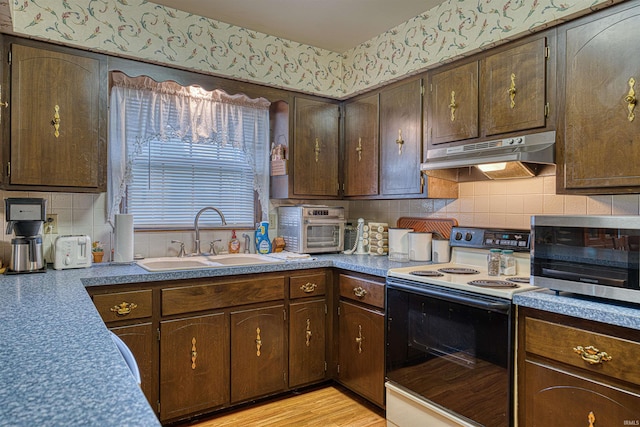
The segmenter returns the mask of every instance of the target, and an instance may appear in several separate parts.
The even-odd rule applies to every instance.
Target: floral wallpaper
[[[41,39],[125,57],[191,69],[220,76],[340,99],[429,68],[453,58],[460,57],[590,11],[618,0],[450,0],[342,54],[321,49],[172,9],[143,0],[0,0],[0,31]]]

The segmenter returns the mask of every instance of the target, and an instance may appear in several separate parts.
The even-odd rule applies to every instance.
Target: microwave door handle
[[[594,284],[606,285],[618,287],[625,287],[626,283],[626,280],[607,277],[601,277],[576,273],[543,267],[542,272],[543,276],[563,280]]]

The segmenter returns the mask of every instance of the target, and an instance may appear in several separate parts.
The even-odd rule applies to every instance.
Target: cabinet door
[[[284,390],[285,386],[285,357],[284,348],[285,330],[284,305],[279,305],[270,307],[231,312],[231,402],[235,403]]]
[[[313,382],[323,380],[325,376],[325,332],[326,322],[325,303],[324,299],[311,301],[291,303],[290,308],[289,341],[289,387],[294,387]]]
[[[344,177],[345,181],[344,196],[366,196],[378,194],[378,95],[376,94],[345,104],[345,154]]]
[[[337,104],[323,101],[303,98],[295,98],[295,113],[294,166],[294,191],[296,195],[325,196],[338,197],[339,126],[339,108]]]
[[[160,419],[165,420],[217,407],[229,403],[229,335],[228,318],[225,312],[183,319],[160,321],[161,338],[160,343]]]
[[[106,85],[106,75],[100,75],[101,63],[98,59],[15,44],[11,46],[12,55],[11,70],[11,115],[10,184],[79,188],[100,189],[106,182],[102,169],[106,170],[106,159],[102,153],[106,148],[106,127],[104,118],[106,113],[106,100],[101,93],[101,85]]]
[[[433,146],[438,144],[475,138],[479,136],[478,103],[478,62],[474,61],[451,69],[435,73],[431,76],[428,127],[429,125],[428,141],[429,145]]]
[[[546,38],[541,38],[489,56],[483,60],[481,79],[483,88],[483,125],[487,136],[544,127],[546,123],[545,107],[546,101]]]
[[[590,381],[555,368],[547,367],[527,360],[525,364],[526,375],[525,412],[521,416],[521,425],[526,427],[569,426],[613,426],[636,425],[640,422],[640,395],[625,391],[617,387],[610,387],[603,384]],[[589,417],[594,417],[592,422]]]
[[[344,385],[382,407],[384,403],[384,374],[385,370],[384,361],[385,342],[384,337],[384,313],[355,305],[344,301],[339,302],[339,379]]]
[[[153,371],[157,369],[154,363],[154,346],[155,334],[151,323],[145,323],[143,324],[110,328],[116,335],[122,339],[132,352],[137,362],[141,377],[141,386],[142,390],[152,407],[156,407],[157,397],[157,376]]]
[[[558,185],[560,189],[592,189],[593,193],[616,193],[615,187],[640,186],[640,164],[636,159],[640,158],[640,115],[635,103],[640,87],[640,58],[637,54],[637,41],[640,36],[640,6],[594,20],[580,21],[560,33],[560,44],[565,43],[564,117],[559,128],[559,142],[564,155],[563,164],[558,166]]]
[[[422,96],[421,92],[422,80],[414,80],[407,83],[380,91],[380,148],[381,156],[380,179],[381,195],[401,195],[422,194],[420,165],[422,158]]]

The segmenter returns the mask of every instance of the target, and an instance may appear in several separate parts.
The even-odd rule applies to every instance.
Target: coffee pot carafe
[[[45,207],[46,199],[36,198],[7,198],[5,201],[5,208],[7,224],[6,234],[14,233],[15,237],[11,241],[11,260],[9,266],[9,271],[14,272],[38,272],[45,271],[46,267],[43,254],[42,236],[39,234],[42,226],[46,218]]]

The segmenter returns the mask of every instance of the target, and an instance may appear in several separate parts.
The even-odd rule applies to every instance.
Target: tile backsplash
[[[455,218],[461,225],[474,226],[516,228],[530,228],[530,215],[541,214],[582,215],[640,215],[640,194],[587,196],[555,195],[555,176],[547,176],[524,179],[460,183],[459,199],[370,200],[354,201],[295,201],[301,203],[337,205],[345,207],[347,218],[354,219],[361,217],[368,221],[380,221],[395,225],[398,218],[405,216]],[[106,221],[106,194],[18,192],[2,191],[2,199],[9,197],[41,197],[47,199],[47,213],[58,213],[58,234],[88,234],[93,241],[100,240],[103,244],[106,252],[105,261],[109,261],[113,242],[112,228]],[[155,231],[136,231],[134,238],[134,253],[147,257],[176,256],[180,245],[172,244],[171,240],[184,241],[188,252],[193,249],[193,230],[167,232]],[[220,230],[203,230],[201,239],[205,248],[211,240],[222,239],[215,246],[225,251],[232,230]],[[11,236],[4,233],[0,243],[0,255],[5,263],[9,261]],[[44,235],[45,258],[51,263],[52,258],[51,248],[57,235]],[[253,230],[237,229],[236,233],[241,242],[241,251],[245,249],[243,233],[248,234],[253,243]],[[273,200],[270,208],[272,221],[275,217],[277,205],[294,203]],[[2,215],[5,228],[4,202],[2,204]],[[275,233],[275,223],[270,228]]]

